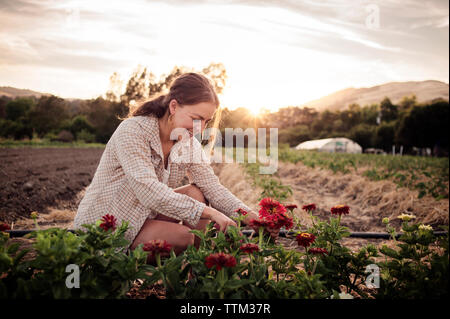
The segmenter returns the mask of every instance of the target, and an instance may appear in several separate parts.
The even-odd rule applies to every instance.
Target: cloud
[[[8,70],[29,68],[54,69],[53,74],[77,74],[85,72],[98,79],[102,77],[107,80],[111,72],[132,69],[138,64],[149,64],[159,72],[184,63],[190,67],[207,64],[211,60],[228,63],[233,67],[252,64],[250,70],[259,70],[262,63],[269,63],[268,68],[275,72],[276,59],[289,59],[283,63],[295,65],[298,61],[296,54],[317,55],[330,61],[346,61],[346,66],[353,67],[368,64],[375,60],[386,67],[401,63],[412,70],[407,74],[425,74],[428,67],[431,74],[440,74],[442,80],[448,81],[448,65],[448,1],[392,0],[326,0],[320,1],[308,0],[130,0],[125,3],[117,0],[93,1],[75,0],[67,1],[45,0],[0,0],[0,66],[9,66]],[[371,28],[367,24],[369,6],[379,8],[379,27]],[[312,72],[316,69],[323,70],[323,60],[317,59],[307,68]],[[243,75],[239,70],[226,69],[231,73]],[[3,71],[1,81],[7,80]],[[288,82],[294,79],[285,77]]]

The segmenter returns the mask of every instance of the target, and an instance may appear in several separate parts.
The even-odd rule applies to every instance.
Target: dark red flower
[[[289,205],[284,205],[286,209],[287,209],[291,211],[297,208],[298,206],[294,204],[287,204]]]
[[[264,218],[270,215],[278,213],[285,213],[286,209],[282,204],[275,200],[271,198],[267,197],[267,198],[262,199],[259,204],[261,207],[260,211],[259,209],[259,214],[260,218]]]
[[[9,225],[5,223],[0,223],[0,231],[6,231],[11,229]]]
[[[244,216],[248,214],[248,212],[243,209],[239,208],[234,211],[239,214]]]
[[[338,205],[331,208],[331,213],[335,215],[344,215],[349,214],[349,206],[345,205]]]
[[[143,249],[143,250],[148,252],[153,256],[154,256],[159,253],[161,257],[162,256],[167,256],[169,255],[172,248],[172,244],[171,246],[167,241],[159,239],[155,239],[157,240],[152,240],[144,244]]]
[[[308,247],[315,241],[315,235],[309,233],[303,232],[296,236],[296,240],[297,240],[299,246]]]
[[[302,209],[308,212],[316,210],[316,206],[313,202],[312,204],[310,204],[302,206]]]
[[[259,246],[255,244],[249,243],[247,244],[245,244],[240,247],[240,250],[246,253],[251,254],[251,253],[259,251]]]
[[[293,219],[288,216],[284,213],[279,213],[271,215],[270,215],[266,217],[266,220],[270,221],[272,225],[271,224],[272,228],[279,228],[277,229],[284,227],[287,229],[289,229],[293,227]]]
[[[318,254],[323,255],[328,254],[328,251],[325,249],[323,248],[313,247],[308,250],[308,253],[314,254]]]
[[[236,261],[235,257],[231,256],[222,252],[218,252],[220,253],[211,254],[205,258],[205,264],[207,268],[211,268],[215,265],[217,270],[221,270],[224,267],[232,267],[236,266]]]
[[[112,215],[107,214],[101,217],[103,218],[101,219],[103,223],[100,224],[100,227],[107,231],[111,228],[113,232],[116,228],[116,218]]]
[[[256,231],[258,232],[260,227],[267,228],[276,228],[273,226],[275,226],[271,221],[264,219],[254,219],[250,220],[248,225]]]

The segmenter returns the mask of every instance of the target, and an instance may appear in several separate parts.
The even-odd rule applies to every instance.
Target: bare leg
[[[155,239],[160,239],[165,240],[174,247],[174,252],[178,254],[185,250],[190,245],[195,245],[197,248],[199,244],[199,239],[189,232],[192,229],[204,229],[205,227],[210,221],[209,219],[200,219],[199,223],[194,227],[186,224],[180,224],[179,221],[160,214],[154,219],[147,219],[130,247],[133,250],[139,245]],[[207,202],[199,188],[195,185],[189,184],[176,189],[173,191],[180,193],[185,194],[197,200],[205,203]]]

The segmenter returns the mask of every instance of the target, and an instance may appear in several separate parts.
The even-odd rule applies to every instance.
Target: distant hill
[[[368,88],[349,88],[338,91],[319,99],[311,101],[302,105],[314,108],[319,111],[328,110],[333,111],[346,109],[351,104],[356,103],[362,106],[374,103],[379,103],[387,96],[394,104],[398,102],[405,96],[410,96],[415,93],[418,103],[430,101],[436,98],[440,98],[449,99],[449,84],[440,81],[430,80],[424,81],[392,82]]]
[[[44,95],[44,96],[48,95],[47,96],[51,95],[51,94],[34,91],[26,89],[20,89],[12,87],[6,86],[1,86],[0,89],[0,96],[6,96],[11,98],[20,97],[30,96],[34,96],[38,98]]]

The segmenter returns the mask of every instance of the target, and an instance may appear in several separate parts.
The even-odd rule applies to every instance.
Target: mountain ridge
[[[449,99],[449,84],[447,83],[435,80],[426,80],[424,81],[416,81],[390,82],[370,87],[355,88],[353,87],[347,88],[334,92],[323,97],[303,104],[300,106],[313,108],[319,111],[329,110],[332,111],[343,110],[353,103],[359,104],[361,106],[368,105],[382,101],[387,96],[394,104],[399,102],[403,97],[408,96],[415,95],[419,103],[427,102],[437,98]]]

